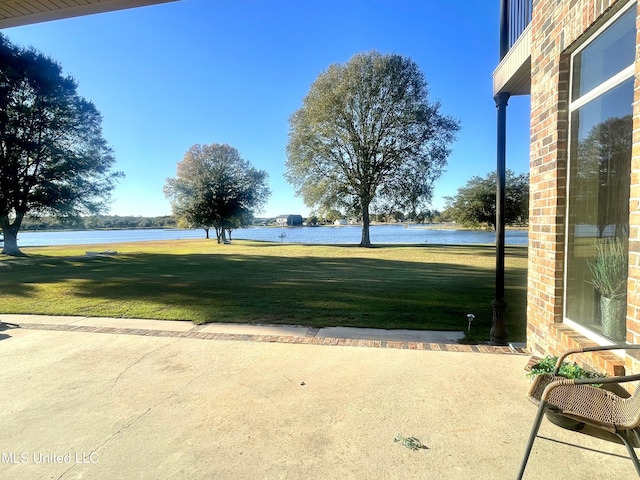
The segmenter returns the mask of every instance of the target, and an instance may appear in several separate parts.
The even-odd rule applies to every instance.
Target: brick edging
[[[100,333],[160,337],[186,338],[204,340],[219,340],[248,341],[264,343],[279,343],[333,346],[343,346],[377,348],[386,348],[433,351],[527,355],[527,351],[520,347],[477,345],[449,344],[403,341],[395,341],[318,337],[309,337],[241,334],[215,333],[202,332],[197,326],[187,331],[157,330],[127,328],[40,324],[20,323],[19,328],[34,330],[63,331],[91,333]]]

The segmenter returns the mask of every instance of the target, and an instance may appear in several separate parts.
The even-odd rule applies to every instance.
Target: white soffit
[[[516,95],[530,94],[531,84],[531,45],[532,43],[531,24],[523,31],[523,32],[493,73],[493,91],[494,95],[503,92],[507,92]]]
[[[157,4],[177,0],[0,0],[0,29],[79,16],[106,12],[123,9]]]

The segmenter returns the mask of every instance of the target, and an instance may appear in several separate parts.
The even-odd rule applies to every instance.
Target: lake
[[[39,246],[101,244],[157,240],[172,240],[204,238],[204,229],[133,229],[131,230],[108,230],[37,232],[24,231],[18,234],[18,243],[19,247]],[[396,225],[371,225],[370,236],[373,244],[489,244],[495,244],[495,233],[489,231],[459,230],[455,229],[398,224]],[[232,239],[242,239],[279,242],[317,244],[359,244],[361,237],[361,226],[321,226],[319,227],[255,227],[237,230],[232,233]],[[524,230],[506,230],[505,243],[513,245],[526,245],[528,240],[528,232]],[[211,234],[215,237],[213,229]]]

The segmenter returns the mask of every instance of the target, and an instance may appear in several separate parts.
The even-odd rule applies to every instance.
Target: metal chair
[[[640,447],[640,387],[630,396],[619,384],[640,380],[640,374],[613,377],[581,379],[567,379],[557,375],[561,365],[568,356],[573,354],[618,349],[640,349],[640,345],[621,344],[599,347],[588,347],[568,351],[559,357],[553,374],[542,374],[536,376],[529,391],[529,399],[539,406],[529,438],[517,480],[522,479],[529,457],[543,417],[546,412],[553,412],[563,417],[577,421],[576,430],[580,430],[584,425],[592,427],[596,436],[600,436],[598,431],[615,435],[625,446],[640,478],[640,464],[634,449]],[[592,386],[601,384],[603,388]]]

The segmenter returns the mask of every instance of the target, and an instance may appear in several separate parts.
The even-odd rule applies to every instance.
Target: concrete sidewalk
[[[523,369],[530,357],[517,349],[453,351],[446,348],[413,348],[409,345],[459,345],[416,341],[370,340],[348,341],[331,337],[331,342],[303,343],[320,337],[294,330],[288,335],[207,332],[184,322],[166,322],[97,319],[14,317],[0,314],[0,320],[23,325],[0,330],[0,357],[4,361],[0,386],[0,478],[5,479],[213,479],[514,479],[536,409],[526,400],[527,381]],[[544,422],[525,479],[635,479],[635,471],[623,447],[569,432]],[[427,448],[412,451],[393,439],[398,435],[418,438]]]
[[[525,353],[524,344],[512,344],[507,347],[494,347],[462,345],[458,342],[464,338],[464,332],[460,331],[391,330],[364,328],[336,327],[318,328],[290,325],[262,325],[223,323],[213,323],[198,325],[184,321],[149,320],[93,317],[32,315],[18,315],[2,314],[0,321],[31,329],[79,331],[99,333],[115,333],[150,336],[168,336],[223,340],[246,340],[262,342],[289,343],[396,348],[405,348],[425,350],[433,349],[438,350],[514,353]]]

